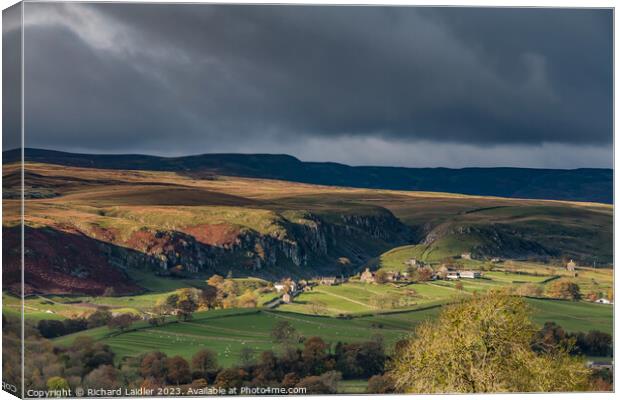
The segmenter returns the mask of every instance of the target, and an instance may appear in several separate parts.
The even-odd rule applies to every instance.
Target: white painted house
[[[459,274],[461,278],[476,279],[481,278],[481,272],[477,271],[461,271]]]

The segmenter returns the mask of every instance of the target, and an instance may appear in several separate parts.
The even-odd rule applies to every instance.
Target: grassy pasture
[[[197,313],[191,322],[174,322],[158,327],[149,327],[143,322],[137,323],[132,331],[120,334],[111,333],[106,327],[91,330],[62,337],[55,340],[55,344],[64,345],[71,343],[76,337],[87,334],[110,345],[119,357],[138,354],[142,352],[158,350],[171,355],[180,355],[189,358],[200,348],[210,348],[217,352],[221,364],[228,366],[237,362],[242,348],[249,347],[258,352],[269,350],[279,351],[282,347],[270,338],[271,329],[278,321],[287,320],[305,337],[320,336],[333,344],[337,341],[351,342],[367,340],[376,334],[381,334],[389,344],[408,334],[401,321],[380,329],[373,318],[360,318],[353,321],[333,318],[311,316],[277,311],[255,310],[236,310],[232,309]],[[387,316],[383,319],[389,322],[391,318]]]
[[[351,282],[335,286],[323,286],[315,287],[312,291],[301,293],[292,304],[280,305],[279,310],[310,314],[314,314],[313,303],[320,302],[325,305],[325,310],[320,313],[327,315],[350,314],[356,314],[382,311],[380,307],[372,300],[382,296],[389,295],[407,298],[405,308],[415,309],[440,302],[449,300],[459,294],[453,290],[428,283],[413,284],[402,287],[398,287],[390,285],[378,285],[355,282]],[[414,296],[408,295],[411,290],[416,291]]]
[[[78,336],[87,335],[110,345],[119,357],[136,355],[143,352],[159,350],[171,355],[181,355],[189,359],[200,348],[210,348],[217,352],[220,364],[224,366],[234,365],[238,360],[241,349],[247,347],[259,352],[267,350],[281,351],[281,346],[271,339],[270,332],[278,321],[287,320],[305,337],[319,336],[333,345],[338,341],[349,342],[368,340],[375,335],[382,335],[389,348],[398,340],[411,334],[420,322],[433,318],[440,312],[441,306],[419,310],[384,313],[371,313],[348,319],[292,313],[276,310],[240,309],[220,310],[196,313],[191,322],[177,322],[172,318],[168,324],[157,327],[150,327],[144,322],[138,322],[126,333],[111,332],[106,326],[62,337],[54,340],[57,345],[68,345]],[[531,308],[534,322],[540,325],[547,321],[555,321],[570,331],[583,331],[595,329],[611,333],[612,307],[597,304],[539,299],[525,299]]]

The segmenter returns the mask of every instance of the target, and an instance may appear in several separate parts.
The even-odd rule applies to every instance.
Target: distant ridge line
[[[428,191],[503,197],[613,203],[613,170],[600,168],[551,169],[508,167],[469,167],[457,169],[441,167],[427,168],[372,166],[350,166],[333,162],[305,162],[287,154],[246,154],[232,153],[208,154],[174,157],[167,157],[137,154],[84,154],[32,148],[25,148],[25,161],[48,163],[67,166],[106,169],[166,171],[176,172],[199,179],[217,174],[252,178],[275,179],[312,184],[377,189]],[[3,164],[20,161],[19,149],[3,151]]]

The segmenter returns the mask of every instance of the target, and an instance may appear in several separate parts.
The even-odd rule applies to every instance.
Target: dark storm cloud
[[[3,84],[2,95],[3,99],[2,106],[2,114],[3,112],[2,125],[3,132],[2,139],[2,144],[4,149],[12,149],[21,146],[21,98],[19,94],[21,91],[21,38],[21,9],[17,4],[3,11],[2,20],[2,29],[3,33],[2,40],[2,74]]]
[[[612,13],[608,10],[487,9],[175,5],[65,4],[26,4],[26,126],[28,146],[120,152],[137,151],[173,154],[230,151],[290,152],[311,159],[323,159],[322,147],[335,145],[339,153],[352,153],[331,159],[360,164],[374,159],[363,156],[363,143],[382,144],[386,156],[375,162],[409,165],[391,147],[428,148],[429,144],[470,151],[463,147],[510,149],[546,148],[557,152],[557,146],[600,149],[593,157],[611,160],[612,122]],[[583,165],[601,165],[599,160],[581,160]],[[450,152],[446,152],[444,164],[450,164]]]

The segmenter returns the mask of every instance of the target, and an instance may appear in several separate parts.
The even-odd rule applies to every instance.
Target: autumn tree
[[[89,329],[92,328],[99,327],[107,325],[112,317],[110,310],[104,307],[99,307],[95,312],[88,316],[87,321],[87,325]]]
[[[128,329],[132,324],[135,318],[130,314],[121,314],[111,318],[108,323],[108,327],[112,330],[114,329],[118,329],[122,332]]]
[[[368,381],[367,392],[371,394],[387,394],[396,392],[394,381],[392,377],[388,375],[373,375]]]
[[[394,379],[396,390],[411,393],[449,393],[582,391],[587,388],[589,372],[581,359],[572,357],[564,349],[557,349],[552,352],[536,353],[531,349],[530,344],[536,328],[529,318],[527,307],[523,299],[497,291],[492,291],[484,295],[477,295],[445,308],[436,321],[427,321],[418,326],[412,339],[400,354],[396,355],[390,375]]]
[[[388,282],[388,278],[389,274],[388,275],[387,271],[380,269],[375,274],[375,282],[379,284],[383,284]]]
[[[318,374],[324,372],[324,362],[327,356],[328,346],[320,337],[315,336],[308,339],[304,342],[304,347],[302,353],[302,358],[308,370],[311,374]]]
[[[518,286],[516,290],[516,294],[520,296],[533,297],[539,298],[543,296],[544,291],[542,286],[538,284],[534,283],[529,283]]]
[[[165,378],[167,369],[166,365],[167,355],[161,352],[155,351],[143,355],[141,360],[139,369],[140,375],[144,378],[152,378],[158,382],[162,382]]]
[[[222,370],[218,374],[214,382],[214,386],[221,388],[227,389],[235,387],[238,388],[243,386],[244,380],[247,376],[247,372],[242,369],[238,368],[230,368]]]
[[[415,275],[414,276],[416,281],[423,282],[429,281],[432,280],[434,274],[433,270],[429,267],[422,267],[417,270]]]
[[[207,349],[203,349],[194,354],[191,363],[193,372],[200,372],[203,376],[210,373],[217,371],[218,367],[217,354],[213,350]]]
[[[192,319],[192,313],[197,310],[198,306],[195,293],[190,289],[185,288],[178,291],[178,295],[176,307],[178,312],[179,317],[186,321]]]
[[[258,302],[258,298],[256,294],[250,289],[246,289],[245,293],[238,298],[237,300],[237,304],[239,307],[246,308],[253,308],[257,307]]]
[[[580,300],[582,296],[581,294],[579,285],[567,279],[563,279],[552,282],[547,289],[547,295],[552,298],[571,300],[575,301]]]
[[[119,371],[111,365],[101,365],[96,369],[92,371],[84,378],[83,383],[84,388],[101,389],[115,389],[119,387],[119,383],[120,375]]]
[[[222,276],[216,274],[212,276],[207,280],[208,285],[212,286],[217,288],[219,285],[223,283],[224,279]]]
[[[208,285],[202,289],[200,293],[199,300],[199,307],[203,309],[213,309],[218,306],[217,295],[217,287],[210,285]]]
[[[166,380],[171,384],[177,385],[184,384],[191,382],[191,373],[189,365],[187,361],[183,357],[179,356],[172,356],[174,357],[167,358],[165,363],[166,371]]]
[[[47,389],[50,391],[58,391],[69,390],[70,388],[69,384],[68,384],[67,380],[59,376],[55,376],[50,378],[47,380]]]
[[[318,376],[308,376],[299,381],[296,387],[305,388],[307,394],[334,394],[338,392],[338,385],[341,379],[341,373],[334,371],[330,371]]]

